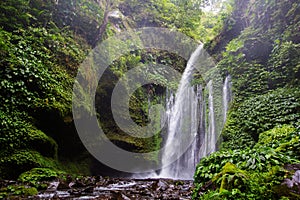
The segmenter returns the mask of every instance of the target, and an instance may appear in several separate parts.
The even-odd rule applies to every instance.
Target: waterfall
[[[148,109],[148,113],[147,111],[149,117],[151,105],[151,99],[150,95],[148,95],[147,99],[147,103],[148,107],[147,105]]]
[[[194,91],[194,87],[191,86],[191,81],[193,76],[194,68],[195,63],[201,52],[203,48],[202,43],[191,56],[188,62],[185,70],[180,81],[178,89],[175,96],[175,102],[170,111],[168,130],[167,137],[165,143],[165,148],[162,155],[162,165],[165,166],[161,171],[160,176],[164,177],[186,179],[191,179],[193,175],[195,168],[196,163],[194,158],[195,158],[197,154],[196,149],[197,141],[196,139],[199,120],[197,120],[197,109],[198,105],[197,96]],[[170,165],[175,157],[176,161]]]
[[[206,144],[207,146],[205,154],[207,155],[215,151],[216,149],[216,141],[217,143],[216,135],[216,131],[215,116],[214,107],[213,88],[213,84],[212,80],[210,80],[207,85],[209,97],[208,95],[208,108],[209,112],[208,116],[209,120],[207,134],[207,139]]]
[[[198,153],[198,157],[199,159],[207,155],[206,144],[206,107],[206,103],[203,92],[203,87],[202,85],[198,85],[198,90],[196,91],[199,91],[198,95],[199,113],[199,125],[198,132],[199,134],[198,141],[201,146],[199,145]]]
[[[167,123],[168,126],[170,124],[171,116],[172,111],[174,103],[174,95],[172,91],[168,89],[167,88],[166,97],[166,108],[165,119]]]
[[[223,123],[225,123],[227,118],[227,116],[228,106],[230,102],[232,97],[230,96],[232,96],[231,91],[231,78],[229,74],[225,79],[223,87]]]
[[[201,44],[192,55],[188,62],[185,70],[180,81],[178,89],[175,95],[171,90],[167,89],[165,99],[166,112],[162,114],[163,122],[167,123],[166,127],[162,134],[164,141],[164,148],[160,157],[163,168],[161,170],[158,177],[164,178],[185,179],[192,179],[196,166],[201,158],[210,154],[217,150],[218,137],[226,119],[226,114],[231,97],[231,79],[228,75],[223,83],[212,80],[207,80],[205,85],[199,84],[191,87],[191,81],[193,77],[194,67],[196,61],[203,48]],[[223,95],[221,99],[215,97]]]

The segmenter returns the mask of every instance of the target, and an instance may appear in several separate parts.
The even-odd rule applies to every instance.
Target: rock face
[[[49,183],[49,186],[47,190],[41,192],[37,195],[31,198],[38,199],[57,199],[55,198],[64,199],[119,199],[117,200],[144,199],[191,199],[191,194],[193,187],[192,181],[181,180],[161,179],[125,179],[113,178],[91,177],[86,177],[88,178],[77,179],[68,183],[61,181],[56,181]]]
[[[298,197],[299,199],[300,191],[300,164],[287,164],[289,165],[285,165],[285,169],[289,171],[290,174],[294,174],[289,178],[286,178],[281,185],[280,189],[282,193],[286,194],[286,196],[293,195],[291,196]]]

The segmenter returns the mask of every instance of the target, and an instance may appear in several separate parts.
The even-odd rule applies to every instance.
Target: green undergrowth
[[[250,98],[242,103],[234,106],[229,113],[227,122],[222,133],[223,139],[222,148],[229,149],[239,149],[254,146],[260,137],[260,133],[271,129],[278,125],[287,124],[294,126],[300,125],[300,93],[298,88],[281,88],[266,94]]]
[[[209,156],[202,159],[198,165],[194,176],[196,188],[193,195],[194,198],[207,199],[211,198],[222,199],[278,199],[287,195],[286,192],[280,192],[281,184],[283,180],[292,174],[283,168],[285,164],[295,164],[300,162],[299,151],[299,147],[300,128],[296,128],[291,125],[282,125],[261,133],[255,147],[231,150],[222,150],[214,153]],[[235,167],[234,173],[226,171],[227,166]],[[242,170],[245,174],[235,174]],[[221,184],[228,184],[224,189]],[[289,191],[288,195],[294,196]]]
[[[234,12],[225,22],[224,28],[211,44],[211,50],[218,61],[218,67],[223,76],[230,74],[232,78],[233,101],[231,104],[226,123],[222,131],[222,143],[219,151],[201,159],[194,176],[195,180],[195,189],[193,195],[193,199],[239,199],[244,200],[253,199],[299,199],[299,193],[283,184],[284,179],[291,178],[293,172],[283,168],[288,164],[300,164],[299,154],[300,120],[300,94],[299,90],[300,64],[299,31],[295,31],[299,26],[300,8],[297,0],[285,1],[276,0],[272,1],[243,1],[235,0],[234,5]]]
[[[0,144],[1,148],[0,159],[0,177],[8,179],[17,178],[21,173],[29,170],[35,167],[52,167],[57,170],[58,147],[57,142],[52,138],[59,134],[51,131],[42,124],[46,124],[40,115],[52,116],[54,112],[58,121],[65,124],[65,117],[71,115],[72,90],[73,78],[80,63],[84,58],[86,53],[83,47],[87,47],[80,38],[76,36],[67,30],[61,30],[54,26],[48,27],[31,26],[25,22],[19,27],[17,23],[14,28],[5,26],[0,28],[0,53],[1,57],[0,68],[0,97],[1,101],[0,110]],[[8,9],[7,5],[14,3],[6,1],[0,8],[1,9]],[[20,8],[11,6],[11,10]],[[19,6],[25,6],[23,1]],[[3,18],[0,23],[2,24],[5,19]],[[19,15],[15,17],[27,17]]]
[[[7,151],[12,151],[20,149],[29,148],[36,151],[40,152],[44,156],[56,158],[57,156],[57,145],[55,141],[50,137],[45,134],[45,133],[38,129],[28,122],[30,118],[25,112],[21,113],[13,112],[9,114],[0,110],[0,117],[1,121],[0,126],[1,130],[0,135],[0,141],[1,149]]]
[[[64,177],[66,177],[66,172],[57,170],[54,170],[50,168],[34,168],[29,171],[23,173],[18,177],[18,181],[19,181],[25,184],[29,184],[29,185],[38,189],[45,189],[48,185],[49,181],[52,181],[56,179],[61,179]]]
[[[1,177],[6,179],[11,178],[12,178],[16,179],[21,173],[37,167],[50,167],[54,169],[57,169],[57,161],[52,158],[46,157],[41,155],[39,152],[27,149],[21,149],[23,150],[8,151],[4,151],[0,153],[1,158],[0,161]]]
[[[7,199],[19,199],[23,197],[25,198],[26,197],[36,195],[38,194],[38,190],[34,187],[19,185],[9,185],[9,186],[1,188],[0,189],[0,198]]]

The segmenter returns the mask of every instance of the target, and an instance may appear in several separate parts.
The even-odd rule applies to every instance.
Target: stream
[[[55,181],[48,183],[48,189],[41,191],[35,196],[29,197],[29,199],[94,199],[109,200],[113,199],[118,200],[125,200],[140,199],[144,200],[151,199],[176,199],[180,200],[191,199],[191,196],[193,188],[193,182],[189,180],[155,179],[136,179],[92,177],[85,177],[71,182]]]

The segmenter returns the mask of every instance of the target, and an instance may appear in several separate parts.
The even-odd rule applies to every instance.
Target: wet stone
[[[192,181],[182,180],[178,181],[169,179],[132,179],[92,177],[88,177],[81,179],[77,179],[64,184],[68,187],[59,187],[60,183],[54,182],[50,182],[48,188],[52,188],[52,190],[48,189],[44,191],[40,191],[38,195],[29,198],[34,199],[95,199],[108,200],[113,199],[122,200],[141,199],[145,200],[156,199],[179,199],[183,200],[187,199],[191,199],[191,193],[193,186]]]

